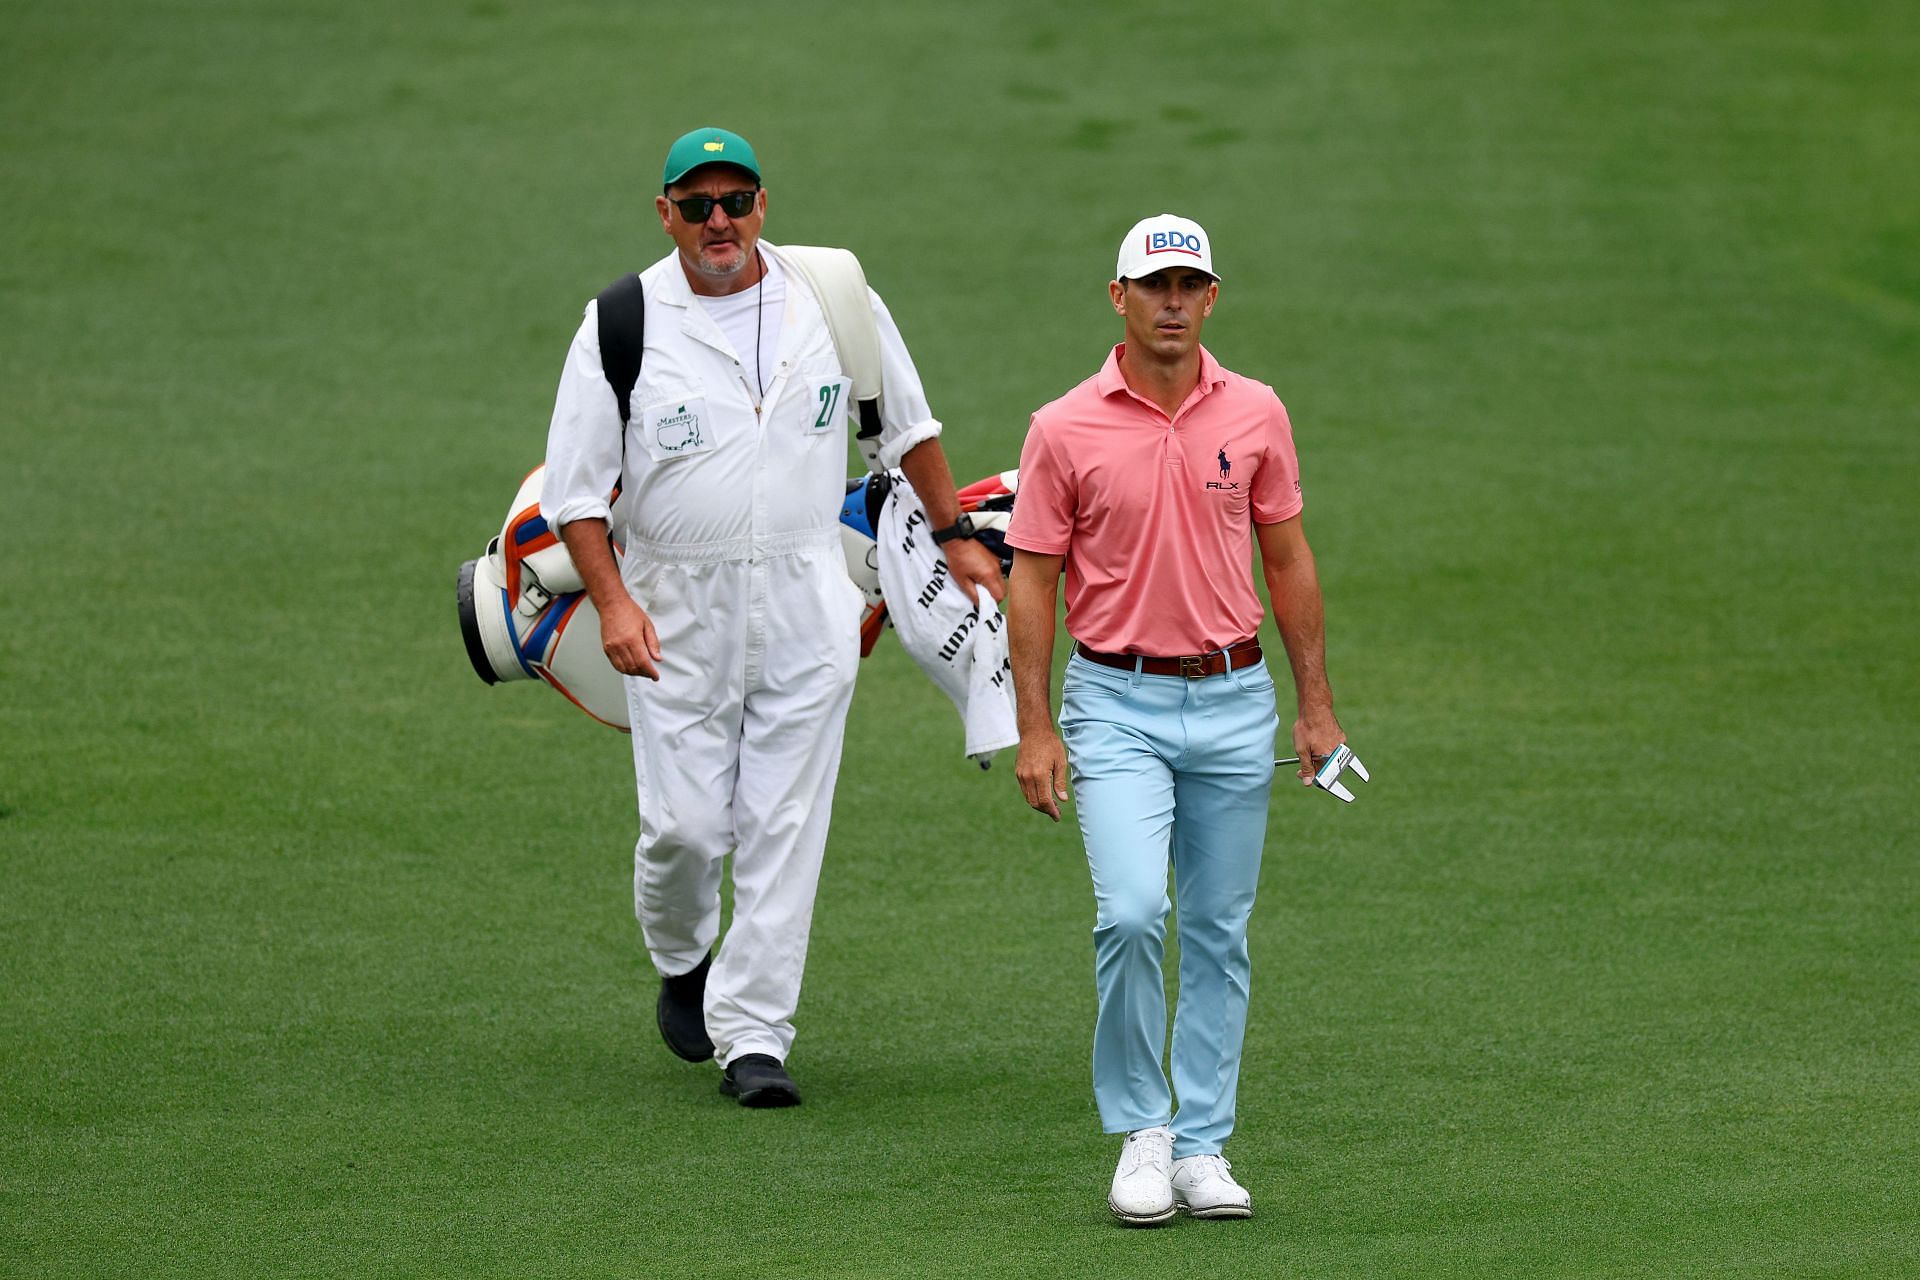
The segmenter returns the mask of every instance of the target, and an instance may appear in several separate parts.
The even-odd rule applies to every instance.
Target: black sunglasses
[[[719,196],[698,196],[670,201],[678,210],[686,222],[697,225],[707,223],[716,205],[723,210],[730,219],[744,218],[756,208],[758,188],[751,190],[730,192]]]

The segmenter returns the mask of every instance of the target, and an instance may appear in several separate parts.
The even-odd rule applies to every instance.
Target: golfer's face
[[[736,276],[751,263],[765,217],[766,194],[748,173],[730,165],[715,165],[698,168],[656,201],[663,226],[678,248],[683,260],[701,275],[720,283]],[[713,204],[704,221],[692,221],[675,202],[702,196],[714,200],[739,193],[756,193],[750,213],[731,218],[719,204]]]
[[[1190,267],[1173,266],[1136,279],[1114,283],[1111,292],[1115,308],[1124,318],[1125,336],[1129,349],[1148,351],[1163,359],[1177,359],[1192,353],[1199,345],[1202,326],[1217,296],[1217,283],[1206,273]]]

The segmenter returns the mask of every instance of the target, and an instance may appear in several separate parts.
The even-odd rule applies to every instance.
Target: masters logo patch
[[[655,436],[660,447],[670,452],[680,452],[692,447],[697,447],[701,442],[700,422],[697,414],[689,412],[684,404],[662,418],[655,424]]]
[[[706,420],[704,400],[697,398],[671,400],[647,408],[643,414],[642,439],[651,457],[660,462],[713,449],[715,442]]]

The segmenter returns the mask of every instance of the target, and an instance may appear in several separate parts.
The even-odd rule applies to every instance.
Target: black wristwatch
[[[933,542],[938,546],[959,539],[970,539],[976,536],[976,528],[969,514],[962,512],[954,524],[933,531],[931,535]]]

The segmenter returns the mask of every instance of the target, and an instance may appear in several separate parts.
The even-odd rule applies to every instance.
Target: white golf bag
[[[624,684],[602,650],[598,615],[564,544],[548,526],[538,506],[544,466],[535,468],[520,485],[502,529],[479,559],[462,564],[458,579],[458,608],[467,654],[477,675],[488,684],[530,679],[543,680],[596,720],[624,731],[629,727]]]
[[[606,657],[601,644],[599,618],[565,546],[547,524],[539,508],[543,465],[524,478],[501,530],[479,558],[460,566],[457,590],[460,625],[467,655],[476,674],[487,684],[540,679],[599,722],[624,731],[630,730],[623,679]],[[862,657],[870,653],[889,620],[880,584],[875,532],[892,489],[892,476],[881,472],[850,479],[839,522],[848,573],[868,601],[860,623]],[[1017,486],[1017,471],[1007,471],[973,483],[960,491],[962,509],[973,515],[980,541],[1007,563],[1004,534]]]

